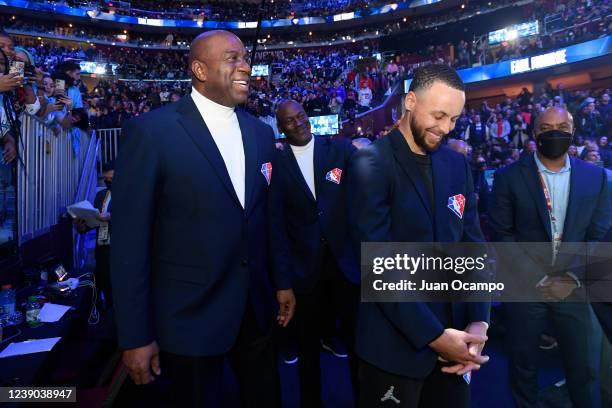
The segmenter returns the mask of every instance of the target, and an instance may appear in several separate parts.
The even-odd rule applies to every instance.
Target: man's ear
[[[203,62],[198,60],[193,60],[191,64],[191,71],[193,75],[198,81],[202,82],[206,82],[207,79],[208,69],[207,65]]]
[[[405,96],[404,103],[404,104],[406,111],[413,111],[415,106],[416,106],[416,94],[412,91],[411,91]]]

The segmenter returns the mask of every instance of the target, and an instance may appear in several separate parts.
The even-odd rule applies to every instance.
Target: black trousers
[[[442,364],[438,363],[430,375],[424,379],[414,379],[393,374],[382,370],[360,359],[359,364],[359,380],[361,384],[359,398],[359,408],[383,408],[387,407],[406,408],[468,408],[470,404],[470,389],[463,377],[455,374],[446,374],[441,371]]]
[[[258,325],[250,301],[248,301],[244,318],[235,344],[226,355],[199,357],[183,356],[161,351],[161,370],[170,380],[170,395],[173,406],[182,407],[214,408],[229,407],[223,400],[223,370],[225,358],[227,358],[236,376],[240,391],[241,408],[277,408],[281,406],[280,393],[280,386],[274,345],[270,334],[262,334]]]
[[[517,407],[522,408],[538,407],[538,379],[537,378],[540,336],[546,327],[551,323],[558,341],[572,405],[577,408],[596,408],[599,390],[597,386],[599,375],[602,339],[601,329],[589,303],[554,302],[550,303],[539,302],[537,303],[504,303],[505,316],[508,326],[509,371],[511,388]]]
[[[294,320],[298,346],[301,408],[314,408],[322,406],[321,390],[320,345],[320,339],[327,336],[334,332],[336,320],[340,321],[339,336],[347,348],[350,373],[354,391],[357,386],[357,363],[353,353],[355,340],[354,333],[357,307],[359,300],[359,290],[357,286],[350,283],[339,269],[333,257],[327,250],[322,260],[321,277],[313,289],[307,293],[297,294],[296,312]]]
[[[113,303],[112,294],[112,289],[110,279],[110,245],[97,245],[95,250],[96,268],[95,273],[96,285],[98,292],[99,305],[103,309],[107,309],[111,308]],[[103,293],[104,302],[102,302],[102,297],[99,293]]]

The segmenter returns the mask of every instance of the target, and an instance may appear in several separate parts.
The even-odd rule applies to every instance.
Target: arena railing
[[[98,188],[98,168],[97,164],[100,160],[100,140],[96,137],[91,137],[85,158],[77,191],[74,201],[79,202],[86,200],[93,204]],[[83,272],[86,266],[88,257],[88,247],[87,243],[88,239],[87,235],[78,233],[73,227],[73,264],[77,272]],[[92,233],[92,239],[95,239],[95,233]]]
[[[92,135],[78,129],[62,130],[58,132],[51,126],[33,116],[24,115],[20,118],[22,124],[19,145],[20,161],[17,165],[18,201],[18,224],[20,245],[25,242],[48,232],[52,226],[57,224],[61,215],[65,214],[67,205],[74,204],[82,173],[92,139]]]
[[[102,169],[105,164],[116,159],[119,149],[119,137],[121,134],[121,128],[108,128],[106,129],[99,129],[95,130],[95,134],[100,142],[100,159],[98,163],[98,169],[100,174],[102,173]]]

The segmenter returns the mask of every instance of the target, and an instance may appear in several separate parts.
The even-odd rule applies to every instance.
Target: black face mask
[[[572,137],[572,133],[556,130],[552,130],[541,133],[537,139],[537,150],[545,157],[552,160],[559,158],[565,154],[566,154],[571,143]]]
[[[108,190],[112,189],[111,188],[112,181],[108,180],[104,180],[104,182]]]

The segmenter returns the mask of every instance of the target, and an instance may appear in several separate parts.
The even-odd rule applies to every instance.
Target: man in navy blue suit
[[[277,317],[284,326],[290,321],[295,303],[289,280],[277,274],[273,285],[269,280],[267,266],[270,261],[269,234],[269,190],[273,179],[274,137],[272,128],[234,107],[247,99],[250,70],[245,49],[238,37],[226,31],[210,31],[198,36],[190,46],[189,66],[192,79],[192,91],[190,96],[126,123],[122,131],[121,150],[117,163],[113,191],[113,242],[111,265],[119,345],[123,350],[123,361],[136,384],[147,384],[163,371],[171,379],[173,403],[179,406],[222,407],[222,378],[224,359],[228,357],[240,384],[243,407],[275,407],[280,405],[279,385],[274,352],[269,338],[276,305],[274,291],[282,309]]]
[[[465,103],[464,85],[456,72],[448,66],[435,64],[417,70],[404,101],[406,110],[397,128],[381,139],[356,153],[349,170],[349,212],[356,245],[363,242],[484,242],[480,228],[470,166],[464,156],[441,144],[445,136],[453,129]],[[411,302],[397,303],[363,303],[359,307],[356,336],[356,352],[359,357],[360,407],[468,407],[470,399],[470,373],[489,360],[481,354],[486,338],[489,316],[489,303]],[[464,205],[450,206],[449,199],[462,201]]]
[[[308,116],[301,105],[294,101],[284,101],[277,108],[277,119],[279,131],[285,134],[290,146],[279,153],[274,189],[281,197],[272,201],[278,206],[273,212],[275,219],[273,233],[274,252],[279,266],[285,269],[279,273],[292,276],[292,286],[296,293],[298,305],[294,322],[299,346],[299,361],[301,406],[305,408],[321,407],[320,343],[322,324],[332,318],[335,324],[336,315],[341,323],[341,337],[351,351],[354,343],[354,323],[358,300],[359,266],[349,241],[346,211],[346,182],[348,162],[356,150],[348,140],[337,140],[313,137]],[[356,366],[350,352],[351,373],[356,377]]]
[[[559,344],[572,405],[576,407],[596,407],[598,399],[597,380],[599,376],[601,329],[589,304],[584,301],[581,294],[586,283],[584,277],[571,273],[547,273],[550,265],[556,266],[567,251],[562,250],[564,243],[601,242],[610,227],[611,214],[606,174],[602,169],[567,155],[574,131],[573,118],[564,108],[555,107],[547,110],[536,119],[535,130],[537,152],[497,172],[495,176],[490,209],[490,223],[494,240],[501,242],[538,242],[551,243],[548,254],[542,254],[547,262],[542,267],[542,281],[533,285],[541,294],[543,302],[505,303],[510,355],[509,367],[512,390],[518,407],[536,407],[538,403],[537,363],[539,338],[550,322]]]

